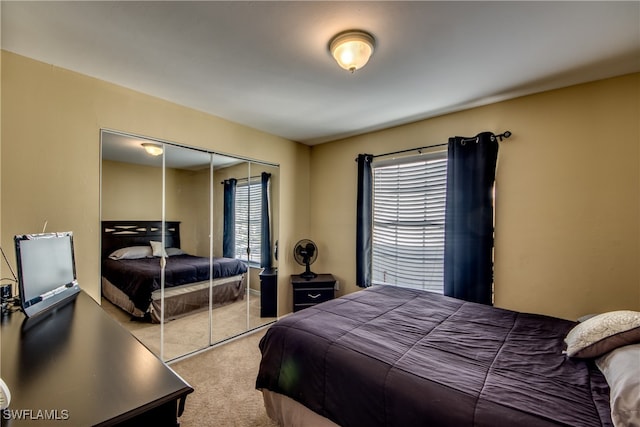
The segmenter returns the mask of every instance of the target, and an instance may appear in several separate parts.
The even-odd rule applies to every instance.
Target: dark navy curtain
[[[272,265],[270,226],[270,196],[269,191],[271,174],[262,171],[261,178],[261,200],[262,204],[261,221],[261,267],[264,268],[270,269]]]
[[[232,178],[224,181],[224,205],[223,244],[223,257],[231,258],[235,258],[235,201],[237,180]]]
[[[464,138],[460,137],[450,138],[448,144],[448,157],[445,225],[444,278],[444,294],[458,299],[492,305],[493,278],[494,210],[493,192],[498,151],[498,141],[492,133],[486,132],[478,135],[474,138]]]
[[[373,215],[372,194],[372,187],[373,183],[371,163],[374,157],[369,154],[360,154],[357,159],[358,167],[357,200],[356,249],[356,284],[360,287],[369,287],[372,283],[371,277],[372,265],[372,228],[373,224],[372,219]]]

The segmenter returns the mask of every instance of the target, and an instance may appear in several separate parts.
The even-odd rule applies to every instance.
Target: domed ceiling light
[[[148,143],[142,143],[142,145],[146,152],[151,155],[156,156],[163,154],[163,148],[160,144]]]
[[[329,49],[332,55],[340,67],[353,73],[355,71],[366,65],[374,51],[375,41],[372,35],[364,31],[358,30],[349,30],[338,34],[329,42]]]

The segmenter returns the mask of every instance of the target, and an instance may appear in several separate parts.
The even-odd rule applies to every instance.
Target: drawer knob
[[[308,296],[309,297],[313,299],[315,299],[321,296],[321,294],[307,294]]]

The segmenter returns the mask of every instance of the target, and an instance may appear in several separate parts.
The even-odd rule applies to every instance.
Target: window
[[[373,233],[372,256],[372,280],[374,284],[384,284],[423,289],[443,294],[444,246],[444,234],[447,162],[446,151],[416,158],[373,163]]]
[[[235,213],[236,220],[235,227],[235,256],[240,259],[260,265],[261,259],[261,214],[262,210],[261,187],[261,182],[259,180],[238,184],[236,188]],[[247,258],[247,247],[250,246],[250,254]]]

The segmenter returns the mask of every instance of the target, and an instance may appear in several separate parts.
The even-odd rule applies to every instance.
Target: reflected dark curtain
[[[271,174],[262,171],[261,178],[261,200],[262,204],[261,223],[261,267],[270,269],[272,264],[270,226],[270,180]]]
[[[232,178],[224,181],[224,205],[223,244],[223,257],[231,258],[235,258],[235,200],[237,179]]]
[[[445,225],[444,278],[444,294],[458,299],[492,305],[494,232],[493,221],[493,191],[498,150],[497,138],[491,132],[484,132],[473,138],[464,138],[460,137],[450,138],[448,144],[448,157]]]
[[[356,249],[356,284],[360,287],[367,287],[371,286],[372,259],[372,182],[372,172],[371,163],[374,157],[369,154],[359,154],[357,159],[358,167],[357,200]]]

